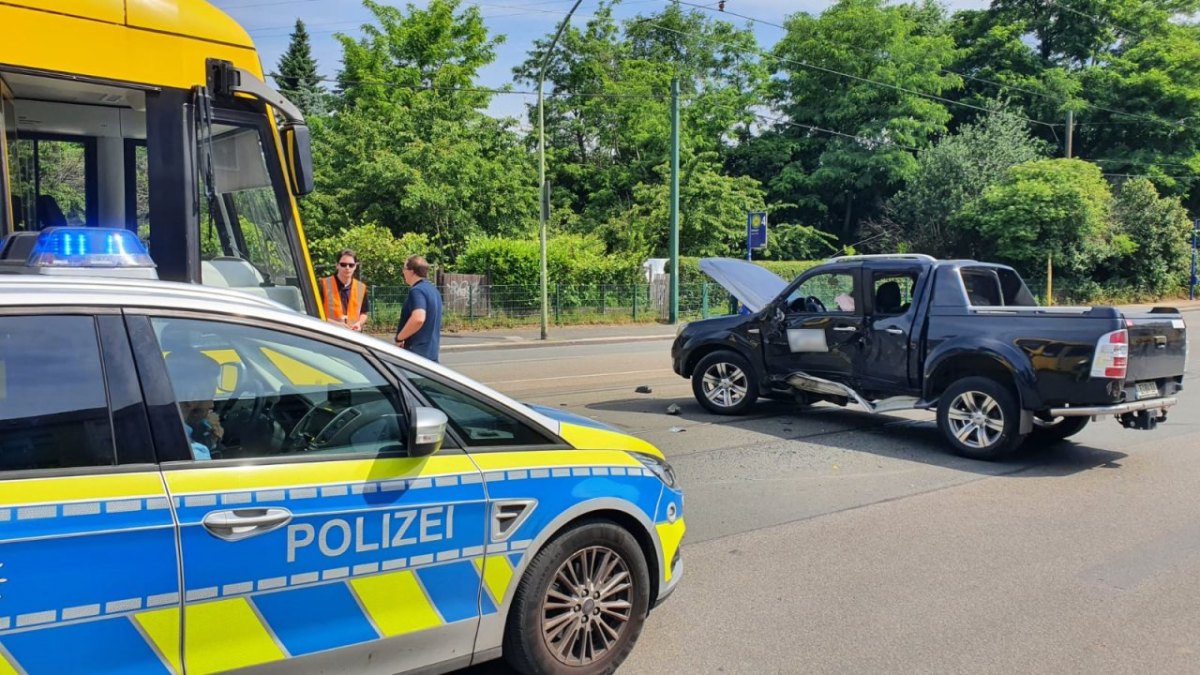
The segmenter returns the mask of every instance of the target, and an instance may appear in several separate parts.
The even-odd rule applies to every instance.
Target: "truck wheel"
[[[706,355],[699,363],[692,374],[692,388],[697,401],[708,410],[714,413],[728,415],[742,414],[755,402],[759,394],[757,377],[750,365],[744,357],[732,351],[722,350]]]
[[[1030,439],[1041,444],[1049,444],[1059,442],[1080,432],[1091,422],[1089,417],[1070,417],[1058,418],[1052,421],[1046,421],[1035,417],[1033,430],[1030,435]]]
[[[1020,444],[1024,437],[1019,434],[1020,412],[1016,397],[1008,388],[992,379],[981,377],[967,377],[954,383],[941,395],[937,417],[939,428],[956,453],[969,458],[990,461],[1000,459],[1012,453]]]
[[[533,560],[516,590],[504,640],[504,656],[519,673],[590,675],[613,673],[632,650],[642,628],[649,609],[650,580],[646,562],[637,541],[624,529],[610,522],[589,522],[569,530],[547,545]]]

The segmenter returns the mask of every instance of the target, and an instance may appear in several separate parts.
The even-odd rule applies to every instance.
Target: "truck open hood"
[[[746,261],[726,258],[706,258],[699,261],[700,269],[729,292],[748,309],[753,312],[759,311],[778,296],[786,287],[788,283],[777,275],[762,267]]]

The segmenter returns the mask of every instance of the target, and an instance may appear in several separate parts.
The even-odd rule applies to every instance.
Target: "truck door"
[[[861,265],[841,266],[802,278],[788,293],[772,319],[765,342],[767,368],[771,375],[784,377],[800,372],[848,384],[855,375],[855,365],[860,357],[864,325],[860,278]]]
[[[872,269],[863,273],[867,283],[867,313],[862,356],[858,369],[858,379],[863,388],[898,394],[912,387],[909,358],[913,340],[920,336],[913,335],[916,327],[914,301],[921,271],[918,267],[899,266]]]

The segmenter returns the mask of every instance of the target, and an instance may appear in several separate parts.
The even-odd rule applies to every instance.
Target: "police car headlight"
[[[676,477],[672,467],[667,461],[652,455],[637,453],[632,453],[644,466],[652,472],[666,485],[673,488],[676,486]]]

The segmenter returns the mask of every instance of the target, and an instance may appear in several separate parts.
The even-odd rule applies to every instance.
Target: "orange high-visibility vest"
[[[353,323],[359,319],[366,294],[366,285],[356,279],[352,279],[350,287],[348,308],[343,308],[340,293],[340,285],[335,275],[323,279],[322,284],[326,317],[331,320]]]

